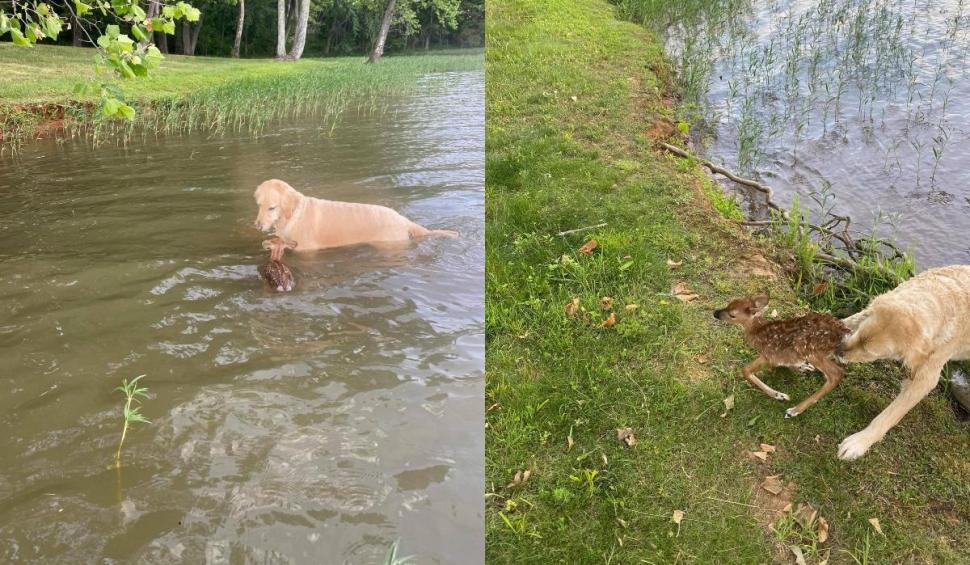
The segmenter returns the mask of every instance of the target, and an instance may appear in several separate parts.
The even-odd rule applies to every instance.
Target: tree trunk
[[[191,24],[189,28],[189,42],[186,48],[186,55],[195,55],[198,39],[203,21],[203,14],[200,13],[198,21]]]
[[[290,54],[290,58],[294,60],[299,60],[303,53],[305,45],[310,5],[310,0],[300,0],[300,6],[299,17],[297,22],[293,45]]]
[[[158,31],[159,32],[154,32],[154,43],[161,53],[165,54],[169,54],[168,40],[168,36],[166,33]]]
[[[277,0],[277,38],[276,59],[282,59],[286,57],[286,0]]]
[[[83,38],[84,31],[81,20],[76,15],[72,9],[70,12],[70,20],[72,32],[72,43],[74,47],[79,47],[83,46]]]
[[[377,63],[383,55],[386,39],[393,17],[396,0],[389,0],[387,7],[383,16],[379,33],[367,62],[370,63]]]
[[[336,38],[339,28],[342,27],[342,21],[338,18],[334,18],[331,26],[328,32],[325,45],[323,54],[326,56],[330,54],[334,39]]]
[[[244,0],[239,0],[239,13],[232,51],[232,58],[239,58],[243,30],[244,26],[245,8]]]

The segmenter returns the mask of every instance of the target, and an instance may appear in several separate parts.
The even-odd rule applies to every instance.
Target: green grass
[[[710,312],[740,294],[766,290],[783,316],[805,308],[785,278],[752,275],[765,269],[763,257],[782,257],[780,250],[750,239],[732,220],[739,212],[729,199],[712,198],[711,186],[694,165],[655,151],[647,134],[657,119],[674,119],[678,109],[670,102],[671,70],[655,37],[640,26],[618,21],[611,6],[599,0],[494,0],[487,7],[486,267],[487,397],[486,452],[487,560],[497,563],[764,563],[785,555],[785,545],[799,544],[810,562],[829,557],[829,563],[968,562],[970,529],[970,443],[967,425],[956,422],[942,394],[931,395],[861,461],[848,463],[835,459],[838,441],[865,426],[895,395],[901,371],[889,363],[852,367],[841,387],[794,421],[782,418],[786,405],[769,399],[742,380],[739,367],[752,358],[737,329],[716,323]],[[812,503],[830,524],[830,538],[823,544],[782,515],[770,531],[756,507],[765,503],[754,497],[762,476],[779,473],[795,487],[792,501]],[[821,385],[821,378],[778,370],[766,376],[769,383],[799,400]],[[756,464],[743,455],[763,442],[779,447],[766,464]],[[670,296],[671,287],[683,281],[701,296],[687,305]],[[614,298],[615,327],[598,327],[609,314],[599,307],[603,296]],[[632,427],[638,442],[630,449],[617,440],[616,428]],[[570,319],[563,307],[577,297],[585,310]],[[604,223],[608,226],[561,237],[556,232]],[[589,257],[576,251],[591,237],[600,244]],[[510,486],[517,471],[532,470],[528,482]],[[723,399],[734,394],[735,406],[723,419]],[[686,512],[680,528],[670,520],[674,509]],[[886,535],[875,533],[867,519],[878,518]]]
[[[370,109],[379,106],[382,96],[407,92],[422,74],[482,68],[481,50],[457,50],[423,55],[387,57],[378,65],[364,65],[362,57],[311,59],[283,63],[271,60],[239,60],[169,55],[149,77],[122,81],[116,80],[139,113],[135,126],[147,131],[170,133],[202,128],[218,131],[226,129],[247,129],[257,133],[271,120],[291,116],[315,115],[331,121],[349,106]],[[76,96],[73,91],[76,84],[96,78],[95,53],[92,49],[38,45],[30,49],[0,43],[0,127],[6,141],[19,141],[33,136],[53,120],[65,119],[67,129],[80,128],[97,140],[131,128],[119,128],[119,122],[103,123],[92,104],[98,101],[95,95]]]

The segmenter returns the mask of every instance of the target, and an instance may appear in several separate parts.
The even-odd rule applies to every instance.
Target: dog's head
[[[280,180],[273,179],[264,182],[256,189],[254,196],[259,208],[254,227],[262,231],[268,231],[281,220],[285,222],[293,215],[302,195],[285,182]]]
[[[769,297],[766,293],[752,297],[744,297],[736,299],[730,302],[725,308],[714,311],[714,317],[720,320],[739,325],[744,325],[753,318],[762,314],[769,301]]]

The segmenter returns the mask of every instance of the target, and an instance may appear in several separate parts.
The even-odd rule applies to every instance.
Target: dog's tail
[[[453,237],[459,237],[459,232],[451,230],[435,229],[428,229],[418,224],[412,224],[412,225],[409,231],[410,238],[424,237],[430,235],[434,236]]]

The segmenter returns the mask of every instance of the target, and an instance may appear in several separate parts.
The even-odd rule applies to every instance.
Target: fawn
[[[290,291],[295,287],[295,281],[290,268],[281,260],[286,249],[295,249],[297,245],[296,242],[287,241],[278,236],[274,236],[262,242],[263,248],[270,251],[270,258],[264,265],[260,266],[258,270],[261,276],[276,290],[281,292]]]
[[[714,317],[720,320],[739,325],[744,329],[746,342],[760,354],[757,358],[742,369],[746,379],[770,397],[784,401],[789,400],[789,396],[771,388],[757,377],[757,372],[763,369],[782,366],[804,370],[819,369],[825,377],[825,384],[816,392],[795,406],[786,410],[786,418],[798,416],[836,387],[843,378],[843,370],[835,360],[836,354],[849,330],[839,319],[831,315],[812,312],[796,318],[776,321],[765,321],[762,316],[770,298],[766,294],[752,297],[735,299],[726,307],[714,312]]]

